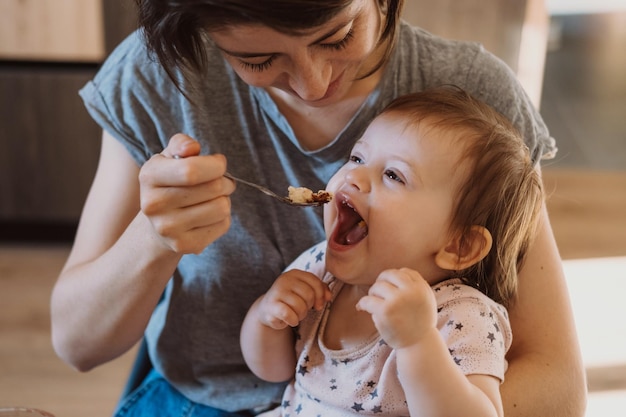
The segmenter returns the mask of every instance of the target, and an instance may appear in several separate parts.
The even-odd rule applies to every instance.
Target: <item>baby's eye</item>
[[[404,180],[392,170],[386,170],[384,173],[385,176],[393,181],[395,181],[404,184]]]
[[[351,155],[349,158],[349,161],[352,162],[359,164],[362,164],[363,162],[363,161],[360,156],[355,155]]]

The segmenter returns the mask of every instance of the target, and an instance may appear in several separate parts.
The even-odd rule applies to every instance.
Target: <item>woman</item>
[[[243,187],[233,194],[234,184],[222,176],[227,168],[233,175],[263,183],[278,191],[295,184],[320,189],[344,162],[353,144],[374,116],[394,97],[441,84],[457,84],[509,117],[523,134],[536,163],[556,150],[544,124],[508,68],[475,44],[448,42],[399,22],[402,0],[324,0],[190,1],[138,0],[143,31],[132,35],[120,45],[81,94],[91,115],[104,129],[99,166],[81,218],[75,244],[52,294],[53,343],[60,357],[82,371],[120,356],[144,336],[155,368],[142,387],[121,406],[119,415],[177,414],[190,409],[203,416],[254,413],[279,399],[284,385],[261,382],[245,367],[239,347],[239,328],[248,308],[298,254],[324,237],[320,210],[286,207]],[[584,407],[584,378],[567,292],[554,239],[544,210],[542,225],[520,276],[519,298],[510,311],[514,340],[508,356],[509,366],[502,391],[505,415],[582,415]]]

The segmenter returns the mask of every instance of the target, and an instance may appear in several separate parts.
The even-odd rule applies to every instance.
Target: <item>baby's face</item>
[[[443,271],[436,267],[434,260],[436,254],[449,240],[449,223],[456,191],[463,170],[458,163],[461,150],[456,141],[451,140],[449,133],[443,133],[424,122],[419,127],[407,124],[399,114],[388,114],[379,117],[371,124],[352,150],[350,159],[330,180],[326,190],[334,192],[334,200],[325,206],[325,227],[328,239],[327,267],[336,277],[353,284],[370,285],[384,269],[406,267],[416,269],[431,283],[443,278]]]

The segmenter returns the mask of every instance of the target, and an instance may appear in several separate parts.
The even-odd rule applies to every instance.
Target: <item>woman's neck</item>
[[[267,90],[280,111],[289,123],[298,141],[303,148],[310,151],[318,150],[330,144],[345,127],[354,116],[370,94],[376,87],[382,76],[382,68],[363,80],[356,81],[350,91],[339,102],[323,107],[315,107],[309,106],[285,92],[280,90],[269,88]]]

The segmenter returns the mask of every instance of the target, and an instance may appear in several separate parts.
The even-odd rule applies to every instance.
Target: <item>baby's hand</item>
[[[278,330],[289,326],[296,327],[311,309],[321,310],[331,297],[331,293],[326,284],[313,274],[300,270],[291,270],[280,275],[269,290],[261,299],[258,312],[260,321],[265,325]]]
[[[359,300],[356,306],[358,310],[366,311],[370,313],[377,329],[387,344],[395,349],[406,347],[417,343],[426,332],[437,325],[436,302],[432,289],[419,273],[410,269],[404,268],[383,271],[369,290],[368,294]]]

